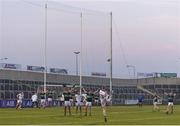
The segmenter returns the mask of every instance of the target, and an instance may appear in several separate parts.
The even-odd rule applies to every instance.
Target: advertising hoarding
[[[64,74],[68,74],[68,73],[67,69],[63,69],[55,68],[50,68],[50,72],[53,73]]]
[[[4,63],[0,63],[0,68],[7,69],[21,69],[21,65],[20,64],[16,64]]]
[[[91,75],[94,76],[101,76],[105,77],[106,75],[106,73],[94,72],[92,72]]]
[[[46,69],[44,67],[40,66],[29,66],[28,64],[27,69],[27,70],[32,71],[42,72]]]

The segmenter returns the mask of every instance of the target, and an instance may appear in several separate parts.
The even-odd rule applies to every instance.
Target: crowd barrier
[[[17,100],[0,100],[0,108],[15,108],[16,106]],[[25,108],[32,107],[32,101],[30,100],[23,100],[22,107]],[[58,100],[53,100],[52,102],[52,106],[59,106],[60,104]]]

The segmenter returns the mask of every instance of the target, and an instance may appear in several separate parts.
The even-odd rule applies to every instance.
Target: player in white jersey
[[[80,112],[80,115],[82,115],[82,108],[83,102],[82,104],[83,100],[82,94],[81,96],[79,93],[75,94],[76,106],[76,114],[77,114],[79,108]]]
[[[107,103],[111,101],[111,97],[108,95],[106,91],[102,90],[100,90],[99,93],[101,106],[103,111],[104,121],[107,122],[107,116],[106,109],[106,105],[109,104]]]
[[[38,108],[38,98],[37,93],[34,93],[31,98],[32,102],[32,109],[34,107]]]
[[[24,93],[22,92],[18,94],[17,95],[17,100],[16,109],[22,109],[22,104],[24,96]]]
[[[82,100],[83,104],[84,105],[85,105],[87,101],[86,102],[87,95],[88,94],[84,93],[82,95],[83,102]]]

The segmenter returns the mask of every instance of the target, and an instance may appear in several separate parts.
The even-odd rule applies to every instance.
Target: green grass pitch
[[[92,116],[90,116],[84,117],[84,112],[82,117],[79,116],[79,114],[75,114],[75,109],[72,109],[72,116],[68,116],[68,114],[65,118],[63,111],[63,107],[40,109],[25,108],[21,110],[17,110],[13,108],[4,108],[0,109],[0,125],[12,125],[10,124],[16,125],[14,124],[23,125],[75,125],[97,125],[112,124],[127,125],[125,124],[132,125],[176,125],[180,124],[180,106],[176,105],[174,113],[169,115],[166,115],[164,111],[165,111],[166,106],[160,106],[161,109],[160,112],[153,112],[152,110],[152,106],[142,106],[144,107],[140,108],[137,106],[109,106],[107,110],[108,116],[108,122],[104,123],[101,107],[93,107],[92,110]]]

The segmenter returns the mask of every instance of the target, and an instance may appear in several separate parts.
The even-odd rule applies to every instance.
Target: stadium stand
[[[137,88],[137,85],[141,85],[146,89],[163,97],[163,103],[166,103],[166,96],[163,94],[166,92],[172,92],[176,93],[175,101],[175,105],[180,103],[179,96],[180,98],[180,79],[178,78],[154,78],[132,79],[120,79],[114,78],[113,81],[113,104],[125,104],[127,99],[128,100],[137,100],[138,95],[140,94],[144,96],[144,103],[147,104],[152,104],[152,100],[153,96]],[[24,92],[24,96],[25,100],[29,100],[34,92],[37,92],[38,88],[43,86],[44,82],[43,81],[43,73],[39,72],[24,71],[12,70],[7,70],[1,69],[0,72],[0,100],[14,100],[16,99],[16,95],[20,92]],[[75,84],[79,85],[79,76],[69,75],[64,75],[48,73],[47,76],[47,85],[54,85],[50,89],[46,89],[54,92],[58,92],[59,93],[54,93],[53,98],[53,99],[57,99],[58,95],[63,91],[63,86],[71,86]],[[108,91],[109,89],[109,78],[100,77],[84,76],[83,77],[82,82],[83,87],[93,91],[97,90],[99,88],[105,87]],[[57,87],[60,85],[62,85],[62,87]],[[56,87],[57,84],[58,86]]]

